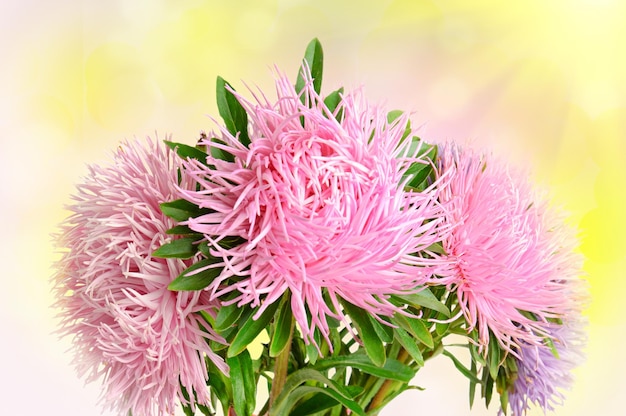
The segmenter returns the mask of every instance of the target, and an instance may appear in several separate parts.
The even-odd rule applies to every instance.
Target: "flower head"
[[[209,398],[206,387],[207,374],[205,355],[224,371],[226,365],[208,346],[206,339],[224,342],[204,321],[198,312],[214,313],[215,304],[205,292],[171,292],[166,287],[190,264],[178,259],[152,258],[151,253],[170,238],[165,232],[175,224],[161,213],[159,204],[173,199],[177,177],[177,164],[161,144],[149,141],[145,144],[127,142],[116,151],[111,167],[89,166],[90,173],[78,190],[70,209],[73,213],[63,226],[59,244],[65,249],[55,278],[57,298],[57,306],[61,308],[62,333],[74,337],[75,362],[80,376],[87,374],[89,382],[104,375],[106,403],[124,415],[130,412],[143,416],[172,414],[178,400],[191,405],[195,403],[208,404]],[[189,403],[182,395],[183,388],[197,395]]]
[[[441,240],[440,232],[441,214],[433,187],[425,192],[405,191],[403,175],[413,163],[429,163],[401,143],[407,120],[405,116],[389,124],[386,114],[366,104],[358,94],[345,94],[333,114],[308,82],[300,96],[285,77],[277,79],[277,101],[273,103],[262,97],[253,102],[237,96],[249,115],[250,144],[246,147],[224,129],[218,137],[222,143],[204,139],[200,144],[230,153],[234,160],[228,161],[209,156],[207,162],[192,160],[185,162],[184,173],[199,184],[199,191],[182,190],[182,197],[214,212],[188,220],[189,227],[204,234],[213,247],[212,255],[223,258],[224,270],[209,289],[217,295],[229,292],[236,292],[234,300],[240,304],[263,305],[276,301],[284,292],[291,291],[292,311],[307,340],[312,340],[312,331],[317,328],[327,335],[327,316],[340,317],[339,297],[376,315],[391,315],[397,308],[387,301],[388,295],[411,289],[431,276],[434,262],[414,254]],[[223,248],[217,243],[228,236],[239,236],[247,242],[233,248]],[[228,278],[238,276],[230,284]]]
[[[469,324],[469,330],[478,329],[478,341],[483,347],[488,344],[491,331],[505,350],[515,354],[515,347],[523,343],[539,346],[546,335],[545,323],[552,319],[558,319],[567,314],[570,301],[562,290],[564,282],[578,280],[581,269],[573,250],[576,242],[560,217],[551,210],[545,201],[535,195],[524,175],[509,169],[500,161],[446,144],[441,151],[440,165],[441,173],[450,181],[440,194],[451,230],[444,242],[444,248],[454,266],[438,281],[455,287],[461,307]]]
[[[564,390],[570,389],[574,381],[572,370],[579,365],[584,358],[583,350],[586,340],[586,336],[583,328],[584,322],[579,315],[573,316],[559,324],[554,323],[547,325],[548,336],[554,348],[546,344],[540,345],[525,344],[520,347],[517,365],[518,370],[517,378],[508,394],[508,401],[512,414],[518,416],[525,414],[531,408],[531,404],[539,405],[543,410],[553,411],[556,405],[562,405],[564,398]],[[507,409],[501,409],[501,413],[505,413]]]
[[[513,415],[523,415],[534,404],[545,410],[553,411],[556,405],[563,405],[565,391],[571,388],[574,380],[572,370],[584,360],[583,350],[586,345],[587,337],[584,329],[586,321],[581,312],[587,305],[589,300],[586,283],[582,280],[571,280],[563,282],[561,286],[562,295],[566,300],[566,311],[561,319],[550,322],[544,324],[547,336],[541,345],[522,344],[516,357],[517,377],[508,390],[508,405]],[[501,409],[500,413],[505,414],[507,409]]]

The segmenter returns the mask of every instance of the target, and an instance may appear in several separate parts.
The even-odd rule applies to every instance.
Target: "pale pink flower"
[[[441,211],[436,202],[437,194],[433,186],[425,192],[404,191],[403,175],[411,163],[428,163],[400,143],[408,119],[404,115],[396,123],[388,124],[385,112],[366,104],[359,93],[344,95],[335,113],[343,113],[338,122],[309,83],[303,92],[304,104],[286,77],[278,77],[277,82],[277,101],[273,103],[263,96],[251,102],[238,95],[249,116],[251,144],[247,148],[224,129],[218,136],[224,145],[205,140],[200,144],[224,150],[234,156],[233,163],[209,157],[208,162],[191,160],[184,163],[184,173],[199,184],[199,191],[182,190],[183,197],[202,207],[213,209],[213,213],[189,220],[188,224],[193,230],[203,233],[212,245],[213,255],[223,259],[224,270],[209,288],[216,296],[235,291],[238,304],[262,305],[262,309],[288,291],[292,292],[291,307],[306,340],[311,341],[313,330],[318,327],[323,335],[328,335],[327,316],[342,318],[338,297],[377,315],[390,315],[398,309],[388,301],[389,295],[411,289],[431,276],[438,261],[421,257],[417,252],[440,240]],[[231,249],[221,248],[216,242],[228,236],[240,236],[247,242]]]
[[[445,145],[440,148],[440,173],[450,181],[441,191],[441,203],[445,207],[447,220],[453,229],[444,241],[444,248],[454,267],[436,281],[454,287],[461,307],[468,323],[468,332],[477,328],[481,347],[488,344],[490,330],[503,348],[515,354],[515,347],[522,343],[540,345],[545,334],[544,324],[550,318],[559,318],[568,312],[568,300],[562,289],[563,282],[577,280],[582,272],[573,250],[576,242],[563,221],[547,203],[533,191],[525,175],[507,168],[501,161],[450,145]]]
[[[90,166],[88,175],[69,208],[73,214],[63,224],[59,244],[64,251],[55,280],[63,334],[73,337],[76,367],[81,377],[86,375],[89,382],[104,377],[105,392],[103,398],[108,407],[117,409],[122,416],[131,411],[136,416],[173,415],[177,400],[191,405],[208,403],[206,357],[222,370],[226,370],[225,363],[208,347],[208,340],[224,341],[207,324],[198,312],[203,311],[214,316],[215,304],[206,292],[172,292],[166,288],[189,264],[187,260],[154,258],[151,253],[170,238],[165,232],[175,224],[161,213],[159,204],[174,199],[178,165],[173,155],[160,142],[126,143],[119,147],[110,166]],[[196,395],[190,404],[183,398],[181,386]]]

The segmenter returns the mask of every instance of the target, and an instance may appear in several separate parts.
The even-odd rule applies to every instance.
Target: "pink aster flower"
[[[166,288],[190,263],[177,259],[152,258],[151,253],[170,238],[165,232],[175,224],[161,213],[159,204],[174,199],[177,176],[177,166],[173,156],[159,143],[149,141],[145,144],[127,142],[116,151],[112,165],[107,167],[92,166],[84,184],[79,185],[75,201],[69,208],[74,213],[64,222],[60,242],[64,251],[55,280],[63,334],[73,336],[76,367],[81,377],[86,375],[89,382],[104,376],[105,392],[103,398],[107,405],[125,416],[129,413],[144,416],[173,414],[177,401],[191,405],[208,403],[206,357],[222,370],[226,370],[225,363],[209,348],[207,339],[225,342],[207,324],[198,312],[203,311],[214,316],[215,303],[204,292],[172,292]],[[190,404],[182,395],[181,386],[195,395]]]
[[[563,282],[578,280],[580,269],[573,253],[576,240],[570,235],[563,222],[548,206],[546,201],[536,196],[524,175],[509,169],[500,161],[451,145],[441,147],[440,165],[441,175],[445,175],[450,182],[441,191],[441,201],[446,210],[447,221],[453,227],[444,241],[444,248],[454,266],[437,281],[455,287],[460,305],[469,325],[469,332],[477,327],[480,345],[485,346],[489,341],[489,331],[493,333],[503,348],[515,354],[515,347],[523,343],[540,345],[546,333],[544,325],[550,318],[560,318],[567,313],[569,301],[562,291]],[[534,318],[524,312],[533,313]]]
[[[317,327],[325,337],[328,333],[326,316],[342,318],[338,299],[342,298],[376,315],[391,315],[397,308],[388,302],[389,295],[414,288],[432,275],[437,260],[423,258],[415,253],[440,240],[441,212],[434,187],[424,192],[404,191],[403,174],[412,163],[428,163],[400,144],[407,118],[388,124],[385,112],[366,104],[359,94],[344,95],[334,114],[343,113],[339,122],[315,92],[310,82],[303,91],[304,104],[288,80],[281,76],[276,82],[278,99],[273,103],[263,96],[251,102],[238,95],[249,116],[250,145],[246,147],[224,129],[218,136],[223,145],[205,139],[200,144],[221,149],[233,155],[234,163],[209,157],[207,164],[192,159],[184,163],[184,173],[199,184],[199,191],[181,189],[182,196],[201,207],[213,209],[213,213],[188,220],[189,227],[204,234],[213,247],[213,255],[223,259],[224,270],[208,289],[217,296],[230,292],[236,292],[234,301],[240,304],[262,305],[262,309],[288,291],[292,293],[291,304],[294,315],[306,339],[312,341],[312,331]],[[242,237],[247,242],[231,249],[223,249],[216,243],[228,236]]]

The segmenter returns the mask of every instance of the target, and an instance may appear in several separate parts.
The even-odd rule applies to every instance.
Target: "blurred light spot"
[[[75,132],[76,123],[70,109],[59,99],[55,97],[46,95],[40,95],[31,97],[21,110],[22,116],[30,119],[39,125],[39,130],[44,137],[33,137],[30,139],[38,143],[38,141],[50,143],[49,135],[58,136],[59,140],[54,142],[53,147],[64,146],[70,144]]]
[[[474,44],[476,40],[476,31],[471,22],[467,19],[451,18],[447,18],[444,22],[439,32],[439,40],[442,46],[443,47],[451,52],[461,52],[466,50]]]
[[[117,7],[119,8],[120,14],[128,20],[135,22],[142,22],[152,24],[154,24],[154,19],[162,16],[165,11],[165,5],[163,0],[134,0],[130,1],[126,0],[117,0]]]
[[[231,37],[233,29],[229,24],[232,18],[228,11],[220,8],[205,7],[185,10],[178,19],[161,21],[147,34],[143,50],[144,54],[151,65],[150,69],[160,91],[170,103],[188,105],[201,100],[209,102],[215,91],[215,78],[217,74],[232,66],[232,43],[225,40]]]
[[[574,101],[580,106],[592,117],[596,117],[605,112],[621,105],[623,99],[622,94],[615,87],[614,83],[606,79],[600,80],[587,80],[580,83],[574,90]]]
[[[427,98],[429,107],[434,115],[443,119],[449,119],[463,111],[466,106],[469,99],[469,94],[466,85],[460,80],[456,78],[441,78],[435,80],[428,90],[428,94]]]
[[[442,13],[438,6],[432,1],[396,0],[389,5],[383,16],[381,22],[381,27],[386,27],[392,29],[402,26],[410,27],[415,30],[422,31],[423,29],[420,24],[420,21],[424,20],[437,19],[442,17]]]
[[[275,14],[262,9],[254,9],[250,9],[242,10],[238,16],[235,25],[236,28],[234,32],[237,41],[247,49],[251,49],[257,51],[262,51],[268,48],[274,39],[273,26],[275,22]]]
[[[111,42],[100,46],[87,57],[85,68],[87,107],[91,115],[103,126],[109,129],[128,129],[143,123],[147,121],[153,112],[156,97],[148,77],[148,73],[142,64],[139,52],[132,45]]]
[[[617,166],[612,169],[605,169],[598,175],[594,189],[598,206],[585,215],[580,224],[583,234],[582,244],[581,248],[587,257],[594,261],[603,262],[615,261],[626,257],[626,193],[622,192],[626,185],[626,168]]]

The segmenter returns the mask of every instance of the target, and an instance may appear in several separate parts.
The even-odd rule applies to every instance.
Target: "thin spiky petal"
[[[523,174],[514,171],[498,160],[450,144],[441,147],[440,172],[448,177],[449,183],[442,189],[441,198],[451,230],[444,242],[444,248],[454,266],[436,281],[454,287],[464,314],[469,324],[469,331],[478,329],[478,341],[483,348],[488,344],[490,330],[504,349],[514,354],[521,344],[540,345],[546,335],[544,323],[564,316],[568,309],[568,300],[562,290],[563,282],[578,280],[581,272],[574,254],[575,239],[571,236],[562,218],[549,207],[547,201],[536,194]]]
[[[344,95],[335,113],[343,115],[338,122],[308,82],[300,98],[288,80],[281,76],[276,81],[278,99],[272,103],[263,95],[254,102],[238,97],[249,116],[251,144],[245,148],[234,136],[223,130],[216,135],[224,145],[206,139],[199,144],[220,149],[234,155],[234,163],[211,157],[205,162],[190,160],[184,163],[184,173],[199,185],[199,191],[181,189],[181,196],[201,206],[212,209],[212,213],[188,220],[189,227],[204,234],[213,247],[213,256],[222,257],[227,266],[209,289],[217,296],[234,291],[237,303],[264,307],[287,291],[292,293],[292,311],[307,341],[312,341],[315,327],[326,337],[328,330],[327,317],[343,318],[337,302],[341,297],[375,315],[391,315],[398,309],[388,301],[389,295],[411,289],[427,280],[438,266],[437,259],[421,257],[416,253],[441,240],[441,214],[435,186],[424,192],[404,191],[403,175],[412,163],[429,163],[400,144],[407,120],[405,115],[391,125],[382,111],[367,104],[358,93]],[[217,243],[228,235],[242,237],[247,242],[235,248],[224,249]],[[232,276],[244,276],[233,283],[229,283]]]

